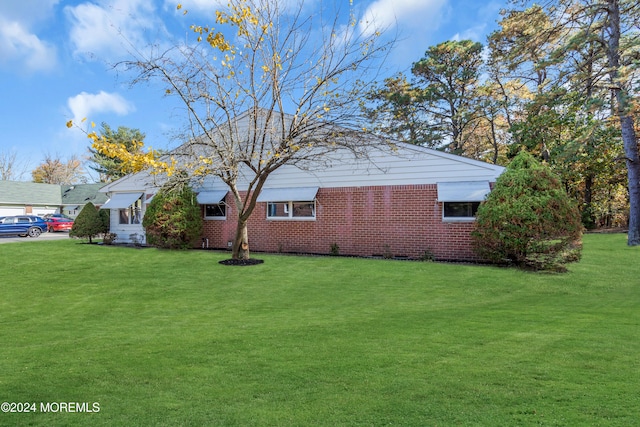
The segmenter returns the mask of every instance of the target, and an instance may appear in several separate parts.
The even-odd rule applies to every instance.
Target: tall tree
[[[69,184],[86,183],[87,179],[84,173],[81,161],[75,156],[71,157],[66,161],[47,153],[43,162],[32,171],[32,176],[33,182],[39,183],[56,184]]]
[[[478,118],[478,114],[474,101],[483,62],[482,55],[482,44],[468,40],[461,41],[448,41],[428,48],[424,58],[413,64],[412,72],[417,78],[417,83],[422,86],[421,98],[427,112],[431,126],[440,136],[448,151],[455,154],[462,154],[471,131]]]
[[[438,134],[434,134],[429,125],[425,120],[425,111],[420,101],[421,95],[421,90],[410,82],[402,73],[398,75],[385,79],[382,85],[374,87],[367,95],[366,102],[363,102],[363,107],[369,121],[376,132],[404,142],[431,147],[435,147],[441,144],[441,140]]]
[[[523,12],[513,10],[512,15],[536,11],[534,17],[545,16],[545,26],[540,28],[522,21],[523,34],[527,34],[528,46],[536,46],[536,52],[545,54],[535,58],[528,58],[542,69],[550,64],[560,67],[556,87],[571,87],[582,96],[581,104],[586,112],[608,103],[609,111],[608,116],[615,119],[619,127],[619,135],[623,143],[629,201],[629,222],[628,245],[640,245],[640,162],[637,135],[634,128],[633,105],[638,93],[634,82],[638,77],[640,65],[637,52],[640,45],[640,38],[638,34],[638,17],[640,13],[640,4],[634,0],[555,0],[546,2],[543,6],[534,6]],[[587,114],[583,123],[598,123],[591,119],[607,120],[604,110],[600,110],[599,115]],[[552,48],[539,49],[550,36],[554,35]],[[511,51],[515,53],[526,51],[519,46]]]
[[[89,166],[93,170],[99,173],[100,182],[109,182],[120,178],[132,172],[119,157],[99,152],[90,146],[90,161],[94,164]],[[132,129],[124,126],[120,126],[114,131],[108,124],[103,122],[101,125],[99,136],[112,143],[120,145],[126,150],[135,154],[140,152],[145,136],[139,129]]]
[[[269,176],[285,164],[303,167],[313,160],[317,163],[340,147],[357,154],[365,151],[362,135],[364,118],[359,106],[376,74],[381,57],[394,41],[383,42],[377,27],[361,28],[352,14],[349,22],[340,22],[341,13],[326,9],[321,14],[307,15],[303,0],[293,5],[275,0],[230,0],[227,8],[217,11],[214,25],[191,26],[200,44],[180,44],[158,55],[139,57],[126,63],[130,70],[139,73],[134,83],[150,80],[164,82],[166,94],[175,96],[187,108],[186,144],[174,152],[175,166],[183,170],[189,180],[204,176],[215,176],[227,185],[235,202],[237,225],[232,251],[233,258],[245,259],[250,257],[247,223],[257,204],[257,199]],[[100,152],[109,152],[117,147],[94,134],[94,148]],[[244,118],[245,127],[237,126],[237,118]],[[246,187],[241,187],[242,179],[248,180]],[[146,166],[156,160],[147,159]]]

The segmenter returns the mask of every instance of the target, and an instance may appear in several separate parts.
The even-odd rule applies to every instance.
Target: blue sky
[[[132,46],[139,48],[188,34],[190,25],[208,23],[220,3],[226,4],[226,0],[182,0],[182,6],[190,12],[186,16],[176,10],[176,0],[3,0],[0,16],[0,154],[15,154],[24,174],[21,180],[30,180],[30,171],[38,165],[47,154],[65,159],[71,156],[86,157],[89,140],[80,131],[66,128],[65,123],[72,119],[78,121],[84,117],[98,124],[106,122],[113,128],[120,126],[140,129],[146,136],[145,143],[156,148],[169,148],[177,144],[170,136],[180,121],[175,104],[157,87],[146,85],[130,86],[130,77],[113,69],[115,62],[129,59]],[[407,71],[412,63],[420,59],[428,47],[450,39],[468,39],[484,42],[487,34],[496,28],[500,8],[504,7],[506,0],[353,0],[353,7],[361,16],[375,16],[381,25],[389,28],[388,32],[399,35],[398,45],[385,65],[389,75],[399,71]],[[312,10],[321,0],[306,0],[308,10]],[[347,7],[350,0],[332,0],[345,3]]]

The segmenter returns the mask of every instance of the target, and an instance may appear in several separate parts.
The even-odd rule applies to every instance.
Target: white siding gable
[[[285,165],[273,172],[267,180],[264,188],[314,187],[324,188],[432,184],[439,182],[476,181],[494,181],[504,171],[503,167],[461,157],[426,148],[404,144],[397,144],[394,150],[371,149],[368,158],[356,158],[346,150],[332,154],[330,160],[304,170],[294,165]],[[201,184],[201,189],[225,189],[226,185],[216,178],[212,177]],[[244,178],[239,181],[239,190],[246,190],[251,173],[245,169]]]

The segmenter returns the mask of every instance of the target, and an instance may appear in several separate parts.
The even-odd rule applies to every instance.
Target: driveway
[[[46,233],[42,233],[39,237],[35,238],[28,237],[10,236],[0,236],[0,244],[6,243],[19,242],[27,242],[49,240],[54,240],[69,239],[69,232],[56,232],[52,233],[47,231]]]

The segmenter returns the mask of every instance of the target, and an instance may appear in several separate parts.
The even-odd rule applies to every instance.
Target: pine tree
[[[76,218],[69,235],[72,237],[84,238],[88,238],[90,243],[92,243],[92,238],[100,234],[105,232],[103,220],[97,209],[93,203],[89,202],[83,208]]]

